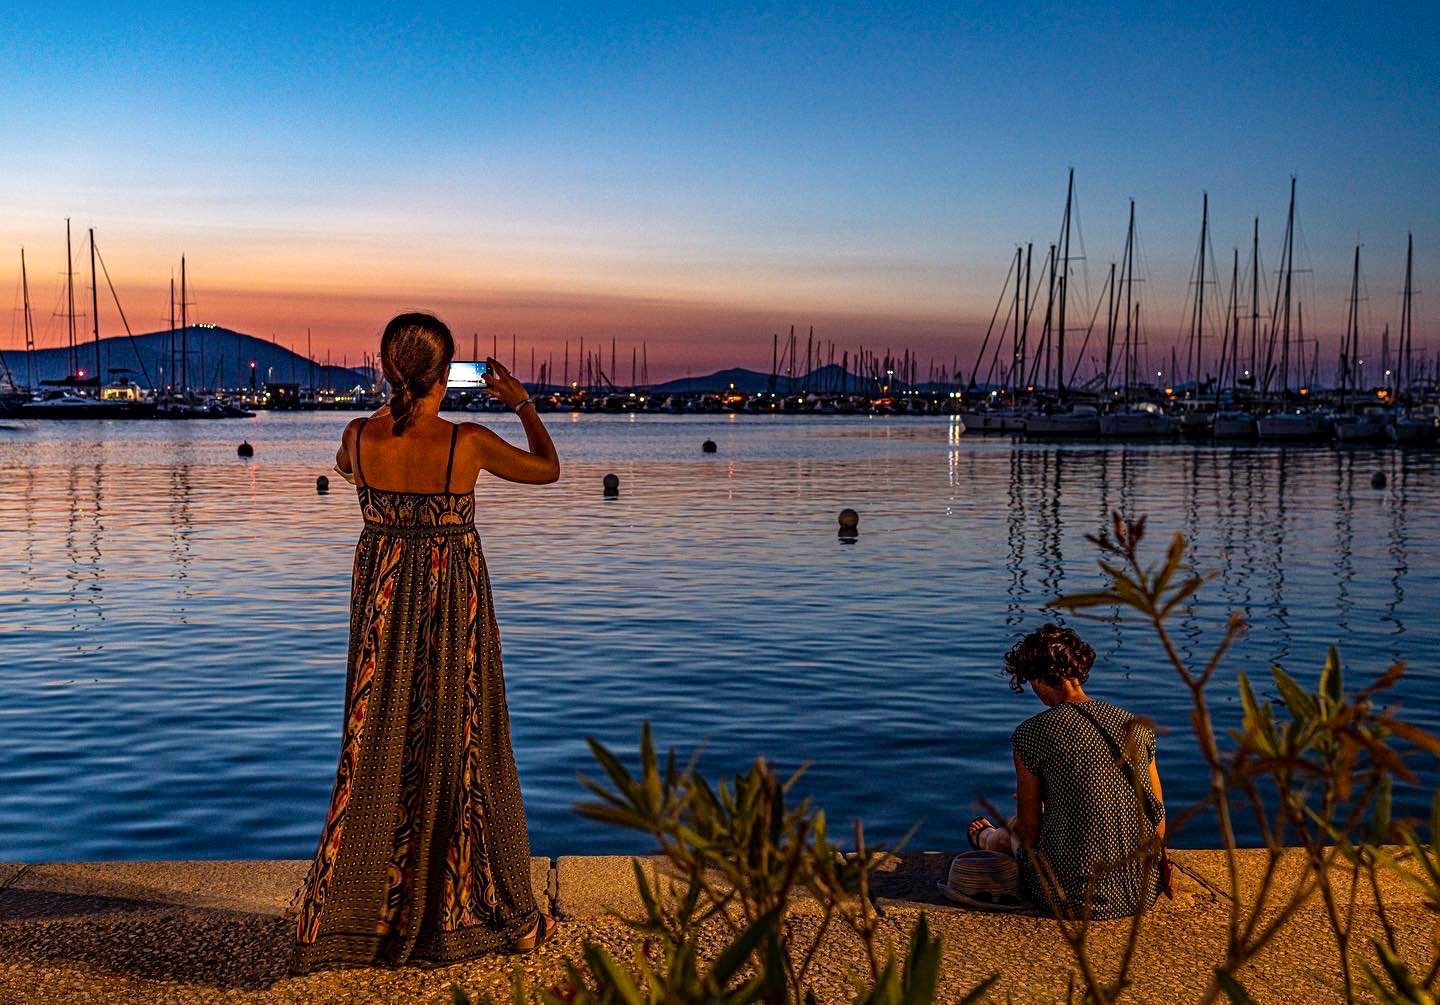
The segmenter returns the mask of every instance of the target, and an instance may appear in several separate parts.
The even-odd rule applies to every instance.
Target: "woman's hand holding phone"
[[[529,396],[523,384],[511,375],[509,371],[497,360],[492,357],[486,360],[487,368],[483,376],[486,385],[485,392],[512,409]]]

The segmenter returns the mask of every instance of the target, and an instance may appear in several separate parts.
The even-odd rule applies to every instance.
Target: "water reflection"
[[[704,737],[717,771],[742,767],[757,752],[814,761],[810,793],[839,820],[861,813],[880,836],[896,837],[922,815],[936,828],[962,828],[969,793],[958,794],[952,822],[933,805],[958,777],[997,797],[1014,787],[1004,759],[992,756],[1028,709],[995,676],[1000,656],[1019,633],[1050,617],[1044,602],[1100,583],[1088,535],[1107,525],[1111,511],[1148,516],[1154,550],[1178,529],[1191,538],[1195,569],[1220,576],[1176,617],[1176,640],[1188,657],[1203,659],[1232,608],[1253,625],[1226,665],[1260,679],[1273,659],[1305,678],[1337,641],[1349,662],[1373,671],[1399,656],[1413,660],[1410,710],[1435,729],[1440,711],[1428,698],[1440,678],[1422,659],[1440,648],[1440,538],[1421,532],[1440,517],[1436,453],[1231,446],[1043,444],[962,434],[954,421],[583,416],[552,425],[567,469],[560,484],[527,494],[487,482],[477,506],[504,637],[513,726],[537,853],[625,849],[572,817],[576,772],[590,770],[582,733],[627,750],[647,718],[682,747]],[[263,416],[244,430],[259,459],[238,462],[227,425],[121,424],[0,430],[0,572],[15,588],[0,594],[0,683],[9,703],[0,732],[0,857],[304,857],[332,777],[348,618],[348,578],[358,519],[350,492],[314,495],[314,476],[329,469],[342,415]],[[1088,621],[1078,626],[1098,652],[1097,693],[1150,714],[1173,733],[1187,730],[1185,705],[1143,631]],[[1203,792],[1203,769],[1166,748],[1178,801]],[[864,521],[863,547],[835,547],[835,513],[853,506]],[[609,470],[621,475],[623,506],[605,505],[598,482]],[[81,688],[45,685],[82,679],[106,682],[104,708]],[[703,458],[694,446],[708,436],[722,443],[723,458]],[[1367,488],[1380,467],[1391,475],[1387,491]],[[805,716],[787,714],[804,693]]]

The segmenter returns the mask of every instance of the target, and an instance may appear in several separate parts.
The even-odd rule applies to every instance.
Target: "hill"
[[[268,381],[312,384],[311,363],[302,355],[269,341],[222,327],[192,325],[182,333],[188,349],[188,377],[191,387],[248,387],[254,362],[257,385]],[[177,383],[171,375],[171,332],[167,330],[133,336],[114,336],[100,339],[101,374],[106,383],[128,370],[130,379],[146,388]],[[12,349],[1,353],[0,379],[8,366],[17,385],[29,384],[32,370],[35,382],[64,379],[70,372],[70,350],[64,347],[37,350],[30,354]],[[350,389],[369,380],[361,370],[313,364],[313,385],[319,388]],[[80,343],[76,349],[77,364],[87,378],[93,376],[96,358],[94,341]],[[180,371],[182,331],[174,332],[175,370]]]
[[[780,394],[801,393],[807,390],[822,392],[878,393],[881,388],[880,382],[862,377],[846,370],[836,363],[815,368],[808,375],[779,375],[774,378],[773,389]],[[731,389],[749,394],[772,389],[772,379],[770,374],[743,368],[731,368],[703,376],[682,378],[657,385],[652,390],[664,393],[722,392]],[[949,386],[921,384],[915,389],[943,391],[950,390]]]

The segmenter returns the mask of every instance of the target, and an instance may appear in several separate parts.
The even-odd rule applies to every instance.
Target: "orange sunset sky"
[[[1355,243],[1363,244],[1366,351],[1386,322],[1396,324],[1406,233],[1415,231],[1417,287],[1440,290],[1440,204],[1432,184],[1440,153],[1440,94],[1431,33],[1409,13],[1130,10],[1097,17],[985,4],[866,12],[642,7],[558,12],[530,6],[417,13],[364,4],[341,13],[262,11],[220,3],[198,14],[142,5],[105,19],[35,7],[18,11],[0,47],[6,141],[0,159],[0,279],[19,308],[19,253],[25,247],[39,347],[64,344],[59,307],[66,217],[73,219],[80,287],[89,285],[84,233],[91,226],[135,332],[165,327],[169,281],[186,255],[198,319],[301,347],[310,328],[319,357],[358,359],[397,310],[433,308],[459,333],[560,357],[565,340],[647,347],[654,380],[735,365],[769,368],[772,334],[795,325],[843,348],[911,350],[925,363],[973,360],[1017,244],[1034,241],[1037,261],[1058,235],[1068,167],[1077,171],[1073,315],[1088,323],[1109,264],[1121,255],[1129,200],[1136,199],[1149,347],[1163,354],[1185,334],[1203,191],[1209,193],[1213,254],[1223,278],[1209,293],[1217,327],[1234,248],[1246,269],[1252,219],[1260,217],[1262,276],[1273,285],[1291,174],[1299,176],[1299,283],[1308,334],[1339,347]],[[1417,300],[1416,347],[1440,348],[1435,307]],[[18,312],[12,311],[0,348],[23,347]],[[101,333],[120,334],[118,315],[102,296]]]

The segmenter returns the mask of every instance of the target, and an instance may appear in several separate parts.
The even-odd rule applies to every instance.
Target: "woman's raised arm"
[[[517,413],[527,436],[528,450],[518,449],[490,430],[477,426],[479,438],[480,468],[509,481],[531,484],[553,483],[559,476],[559,460],[554,445],[523,385],[496,360],[490,357],[486,374],[487,392],[514,410],[520,404]]]

